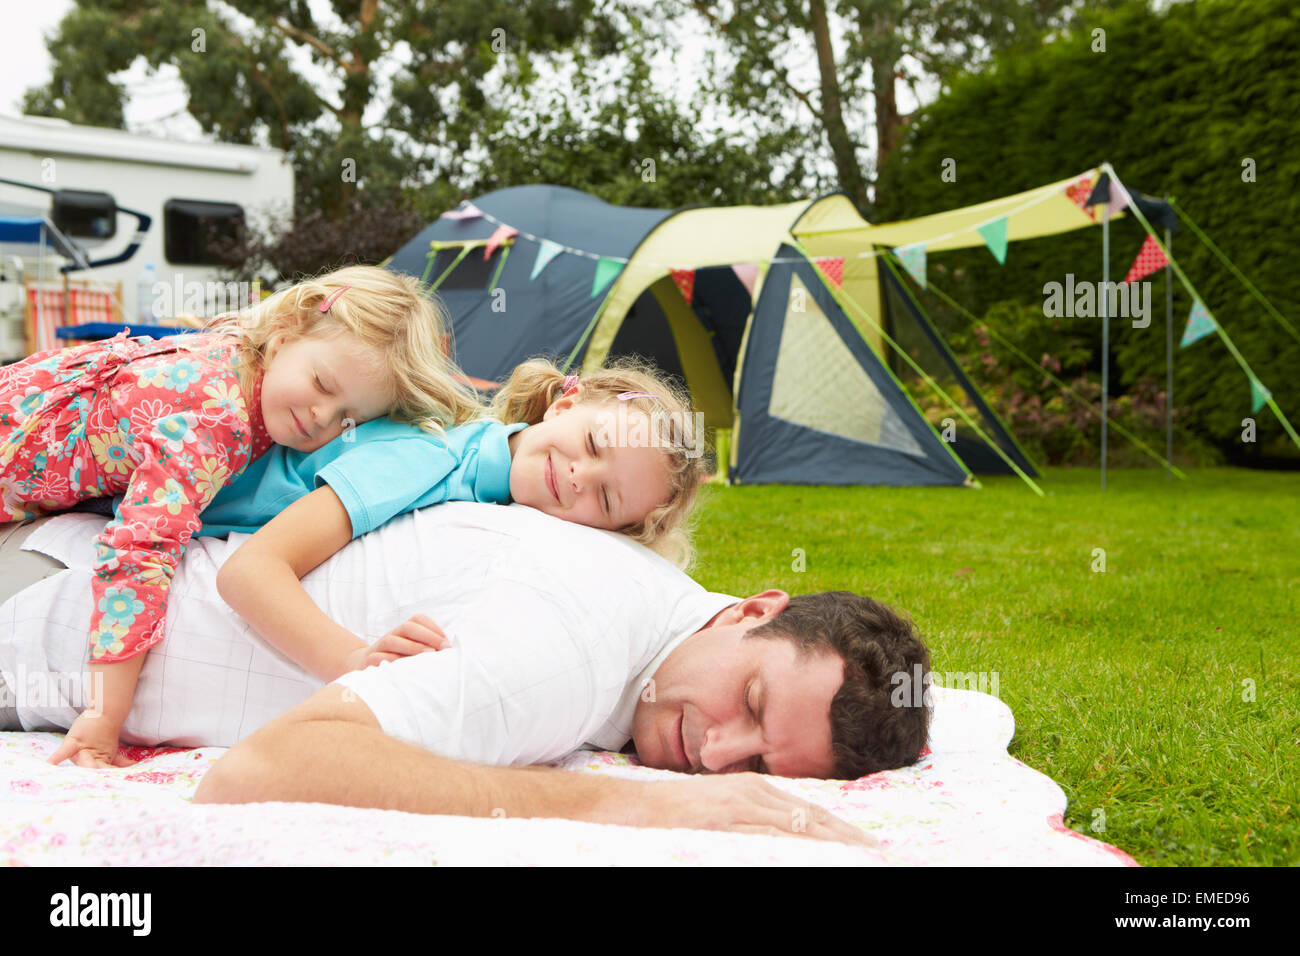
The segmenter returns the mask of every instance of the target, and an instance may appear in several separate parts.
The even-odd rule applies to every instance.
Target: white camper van
[[[69,273],[76,280],[91,280],[119,291],[123,321],[164,323],[181,312],[208,316],[245,304],[231,301],[207,246],[212,237],[228,234],[240,216],[254,227],[265,223],[268,214],[287,215],[293,205],[293,167],[281,150],[229,144],[182,142],[36,117],[0,117],[0,218],[43,217],[51,231],[78,246],[93,267]],[[0,242],[0,283],[17,273],[55,275],[73,260],[56,252],[63,242],[41,247]],[[139,245],[126,261],[103,262],[120,258],[138,238]],[[140,236],[141,217],[146,216],[149,226]],[[0,294],[0,302],[15,298]]]

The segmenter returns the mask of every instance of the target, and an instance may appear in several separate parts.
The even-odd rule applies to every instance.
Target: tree
[[[1068,21],[1081,0],[733,0],[678,0],[709,23],[736,57],[735,70],[718,82],[717,93],[749,116],[788,117],[783,135],[803,134],[802,149],[807,153],[810,141],[828,152],[835,170],[835,185],[847,193],[862,213],[873,209],[874,172],[893,151],[907,118],[898,111],[897,82],[945,81],[960,69],[980,65],[995,52],[1032,49],[1046,32]],[[816,63],[817,87],[802,86],[793,75],[801,62]],[[874,164],[869,157],[866,131],[861,118],[871,112],[877,145]]]
[[[611,202],[653,206],[786,200],[808,176],[807,161],[789,133],[741,135],[704,127],[701,99],[684,106],[652,76],[646,55],[656,13],[641,0],[421,0],[411,3],[333,0],[334,22],[317,22],[306,0],[160,0],[79,0],[49,44],[55,67],[50,83],[27,92],[26,111],[80,122],[123,126],[124,89],[111,78],[141,57],[153,69],[174,65],[188,92],[188,109],[206,132],[222,142],[261,143],[286,150],[296,171],[297,191],[293,221],[279,214],[269,235],[244,235],[220,250],[230,268],[242,273],[261,272],[269,264],[300,273],[335,264],[344,257],[381,260],[419,228],[409,209],[427,221],[460,200],[502,186],[541,181],[588,190]],[[367,223],[350,241],[345,219]]]
[[[321,207],[337,218],[360,188],[389,196],[416,183],[430,183],[450,197],[482,137],[480,118],[499,61],[509,70],[558,50],[585,44],[597,52],[610,49],[609,23],[590,0],[418,0],[402,3],[373,0],[331,0],[336,23],[318,23],[307,0],[78,0],[48,45],[55,64],[50,84],[28,91],[24,109],[77,122],[122,127],[125,92],[111,77],[142,57],[151,69],[174,65],[188,92],[188,109],[205,131],[221,142],[260,143],[285,150],[294,164],[300,204]],[[297,69],[294,58],[305,54],[325,81]]]
[[[736,134],[705,126],[701,99],[683,107],[654,75],[648,61],[649,44],[635,26],[626,31],[621,54],[626,66],[614,75],[579,69],[568,83],[543,91],[516,88],[522,99],[506,106],[487,143],[490,159],[475,180],[475,193],[521,183],[542,182],[582,189],[618,205],[671,208],[697,204],[726,205],[787,202],[798,197],[810,170],[788,135]],[[784,157],[794,154],[794,164],[783,165]]]

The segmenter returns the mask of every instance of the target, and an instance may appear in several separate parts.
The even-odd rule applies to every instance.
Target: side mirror
[[[104,192],[77,190],[58,190],[53,193],[51,215],[54,225],[68,237],[101,240],[111,239],[116,233],[117,208],[113,195]]]

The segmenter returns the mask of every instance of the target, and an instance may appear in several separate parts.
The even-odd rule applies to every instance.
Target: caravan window
[[[104,192],[65,189],[56,191],[52,200],[51,215],[54,225],[67,236],[75,238],[110,239],[116,234],[116,206],[114,196]]]
[[[164,205],[164,243],[165,257],[169,263],[187,265],[221,265],[220,259],[208,248],[214,239],[235,239],[244,217],[244,210],[240,205],[227,203],[172,199]]]
[[[482,247],[473,247],[450,274],[439,285],[439,290],[474,289],[485,289],[495,272],[505,248],[504,245],[495,250],[491,258],[484,260]],[[453,247],[438,250],[433,267],[429,274],[429,282],[434,281],[448,269],[461,253],[463,247]]]

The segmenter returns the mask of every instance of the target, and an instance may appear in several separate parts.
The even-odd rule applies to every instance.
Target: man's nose
[[[703,770],[713,773],[728,773],[747,771],[753,754],[753,742],[747,735],[728,731],[724,728],[713,727],[706,733],[700,749],[700,759]]]

